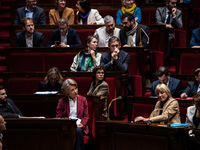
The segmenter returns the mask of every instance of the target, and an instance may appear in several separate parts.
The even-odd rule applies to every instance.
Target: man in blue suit
[[[4,118],[20,118],[18,117],[22,116],[22,114],[20,110],[19,110],[15,104],[11,99],[7,98],[7,95],[5,90],[3,86],[1,84],[0,86],[0,115]]]
[[[45,43],[45,41],[43,33],[42,33],[35,31],[33,19],[32,18],[28,18],[26,17],[22,19],[22,23],[23,31],[19,32],[16,34],[15,43],[15,47],[44,47]]]
[[[130,56],[127,52],[120,50],[121,44],[119,38],[118,38],[114,36],[110,38],[108,42],[108,46],[110,50],[111,51],[104,52],[101,57],[100,65],[101,65],[105,67],[107,71],[121,71],[124,75],[125,73],[127,74],[129,73],[128,69],[130,60]],[[128,91],[129,95],[130,94],[132,93],[132,89],[130,84],[129,83],[127,79],[126,87]]]
[[[37,6],[37,0],[26,0],[26,4],[28,5],[19,8],[18,7],[17,12],[15,20],[15,24],[22,24],[22,19],[25,17],[33,18],[35,24],[46,24],[46,18],[44,9]]]
[[[200,68],[197,68],[195,71],[195,77],[196,81],[190,82],[188,82],[187,88],[183,91],[185,92],[181,94],[181,98],[184,98],[191,97],[196,94],[196,93],[200,91]]]
[[[200,48],[200,28],[196,28],[198,29],[193,30],[193,32],[189,47],[194,48]],[[200,27],[200,15],[198,18],[198,23]]]
[[[157,78],[158,76],[158,80],[154,81],[152,84],[151,92],[151,96],[156,96],[155,90],[157,85],[160,84],[166,84],[170,90],[172,97],[174,98],[181,97],[179,96],[183,93],[184,89],[182,83],[179,79],[174,79],[176,78],[170,77],[170,76],[168,68],[164,66],[160,66],[157,70],[156,73]]]
[[[56,29],[53,31],[49,41],[48,40],[47,47],[69,47],[82,46],[82,44],[79,38],[78,34],[76,30],[69,27],[68,22],[68,20],[64,18],[60,18],[62,19],[59,19],[58,24],[58,29]]]

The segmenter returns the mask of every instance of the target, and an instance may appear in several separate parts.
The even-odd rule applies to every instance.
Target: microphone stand
[[[141,31],[143,31],[143,32],[146,36],[148,40],[147,43],[148,45],[149,43],[149,38],[146,32],[141,28],[140,29],[140,38],[139,47],[143,47],[141,37]]]
[[[110,113],[110,107],[112,103],[112,102],[117,100],[122,99],[122,96],[120,96],[114,99],[112,99],[112,100],[109,104],[108,108],[108,112],[107,121],[110,121],[109,115]]]

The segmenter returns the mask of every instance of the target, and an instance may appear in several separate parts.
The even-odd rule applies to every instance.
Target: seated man
[[[15,24],[22,24],[22,19],[25,17],[33,18],[35,24],[46,24],[46,18],[44,9],[37,6],[37,0],[26,0],[26,6],[21,7],[17,9],[17,12],[15,20]]]
[[[108,40],[113,36],[115,36],[119,38],[119,33],[120,29],[115,27],[115,21],[113,17],[109,15],[108,15],[104,17],[104,20],[105,26],[103,26],[97,29],[96,30],[94,34],[95,37],[96,35],[98,42],[98,47],[108,47]]]
[[[22,116],[22,114],[20,110],[19,110],[15,104],[11,99],[7,98],[7,95],[5,90],[3,86],[1,84],[0,86],[0,115],[5,118],[20,118],[18,117]]]
[[[148,27],[144,25],[138,24],[135,20],[133,15],[129,13],[124,13],[121,17],[123,27],[120,31],[120,40],[123,47],[127,47],[140,46],[140,41],[142,45],[141,46],[145,47],[147,50],[149,47],[149,35],[150,37],[149,27]],[[141,37],[140,36],[140,30],[142,30],[141,33]],[[141,41],[139,40],[141,39]]]
[[[164,7],[159,7],[157,8],[155,17],[156,19],[156,24],[158,24],[165,25],[168,30],[169,28],[169,34],[167,48],[167,58],[169,58],[173,57],[173,54],[171,46],[173,41],[174,41],[174,29],[181,29],[182,27],[182,12],[178,9],[177,8],[177,0],[166,0],[166,6]]]
[[[183,98],[191,97],[196,94],[196,93],[200,91],[200,68],[197,68],[195,71],[195,77],[196,81],[190,82],[189,81],[187,87],[184,91],[184,93],[182,93],[180,97]]]
[[[47,47],[67,47],[82,46],[82,44],[79,38],[78,34],[76,30],[69,27],[68,22],[68,20],[64,18],[60,18],[62,19],[59,19],[58,24],[58,29],[56,29],[53,31],[49,41],[48,40]]]
[[[158,80],[154,81],[152,84],[151,92],[151,96],[156,96],[155,90],[157,85],[163,83],[167,85],[170,90],[172,97],[175,98],[180,97],[180,96],[183,92],[184,91],[182,83],[179,79],[176,79],[172,77],[170,77],[169,71],[167,67],[161,66],[157,69],[156,74],[157,78],[158,76]]]
[[[23,31],[17,33],[16,36],[15,43],[15,47],[44,47],[45,45],[45,41],[43,33],[42,33],[35,31],[34,26],[34,22],[32,18],[28,18],[26,17],[22,19],[22,23]]]
[[[107,71],[120,71],[124,74],[129,74],[129,73],[128,69],[130,60],[130,56],[127,52],[120,50],[121,44],[119,38],[118,38],[114,36],[113,37],[109,39],[108,44],[108,48],[109,46],[110,51],[104,52],[101,57],[100,65],[105,67]],[[127,84],[126,86],[129,94],[133,93],[132,92],[132,89],[127,79]]]
[[[192,36],[189,47],[194,48],[200,48],[200,17],[199,15],[198,20],[199,28],[198,28],[194,30],[193,29]]]

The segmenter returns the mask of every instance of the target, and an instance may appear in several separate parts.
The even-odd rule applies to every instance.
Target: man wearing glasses
[[[78,34],[76,30],[69,27],[69,24],[67,19],[63,18],[61,18],[60,20],[59,18],[58,24],[58,28],[53,31],[49,41],[48,40],[47,47],[69,47],[82,46],[82,44],[79,38]]]
[[[182,27],[182,12],[178,9],[177,8],[177,0],[166,0],[166,5],[165,7],[161,7],[157,8],[155,17],[156,19],[156,24],[162,24],[166,26],[169,30],[168,44],[167,47],[167,58],[169,58],[173,57],[173,53],[172,50],[171,45],[174,40],[174,29],[181,29]]]
[[[46,18],[44,9],[37,6],[37,0],[26,0],[26,4],[28,5],[19,8],[18,7],[17,12],[15,20],[15,22],[13,23],[18,24],[22,24],[22,19],[25,17],[33,18],[34,22],[34,24],[46,24]]]

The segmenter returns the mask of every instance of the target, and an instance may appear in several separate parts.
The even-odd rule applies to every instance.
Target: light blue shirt
[[[26,8],[28,7],[25,8],[26,16],[26,17],[33,18],[33,14],[34,10],[33,8],[31,11]]]

